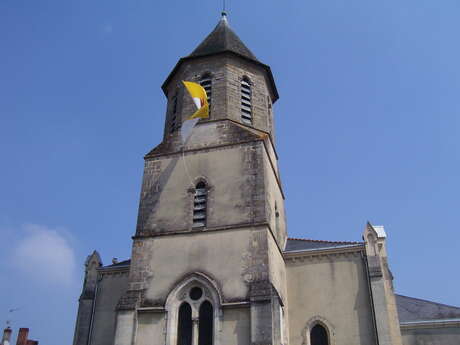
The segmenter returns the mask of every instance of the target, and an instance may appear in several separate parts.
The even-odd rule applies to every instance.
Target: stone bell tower
[[[115,345],[150,344],[183,345],[210,345],[281,344],[284,331],[284,309],[287,303],[285,269],[282,254],[287,239],[284,209],[284,198],[278,168],[274,138],[273,103],[279,98],[270,67],[260,62],[231,29],[225,12],[216,27],[190,55],[180,59],[162,86],[167,99],[163,141],[146,155],[136,232],[134,237],[128,287],[117,305]],[[200,83],[207,91],[210,104],[210,118],[199,121],[184,147],[180,137],[181,123],[195,111],[193,101],[181,85],[184,80]]]

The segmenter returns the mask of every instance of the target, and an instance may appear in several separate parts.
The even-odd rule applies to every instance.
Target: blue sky
[[[322,1],[232,1],[228,1],[230,24],[260,60],[272,67],[281,97],[275,107],[279,160],[286,197],[289,236],[331,240],[360,240],[366,221],[386,226],[391,268],[395,277],[395,287],[398,293],[460,306],[458,265],[459,237],[457,214],[460,196],[459,130],[460,126],[460,49],[458,43],[460,3],[456,0],[431,1],[419,0],[395,1],[336,0]],[[128,258],[135,225],[143,164],[143,155],[160,142],[166,101],[159,87],[180,57],[189,54],[219,21],[220,1],[189,2],[174,0],[163,2],[140,0],[56,1],[4,0],[0,2],[0,158],[0,229],[3,241],[0,256],[0,313],[3,321],[11,317],[14,328],[31,327],[31,337],[50,345],[71,343],[84,261],[91,251],[97,248],[106,264],[113,257]],[[8,316],[8,308],[21,308]]]

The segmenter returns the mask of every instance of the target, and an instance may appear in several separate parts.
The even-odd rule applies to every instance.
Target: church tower
[[[386,233],[383,226],[367,224],[362,242],[328,241],[287,237],[283,194],[274,142],[274,120],[273,107],[278,95],[270,68],[258,60],[230,28],[225,13],[217,26],[191,54],[180,59],[162,86],[167,102],[162,142],[146,155],[136,230],[133,239],[131,259],[104,266],[98,253],[94,251],[85,262],[85,275],[78,311],[73,345],[329,345],[342,344],[375,345],[460,344],[460,309],[395,294],[386,246]],[[207,92],[211,116],[198,122],[184,145],[181,136],[181,126],[196,108],[181,81],[199,82]]]
[[[210,35],[188,56],[181,58],[162,86],[167,102],[163,141],[146,155],[137,226],[133,242],[128,288],[117,305],[115,345],[122,345],[141,344],[154,344],[181,345],[282,344],[283,310],[286,301],[285,269],[282,254],[287,239],[285,221],[283,193],[278,169],[274,138],[273,103],[279,98],[270,67],[260,62],[231,29],[224,12],[221,19]],[[210,106],[210,118],[199,121],[184,147],[180,138],[180,128],[184,120],[194,112],[194,103],[182,85],[182,81],[198,82],[207,90]]]

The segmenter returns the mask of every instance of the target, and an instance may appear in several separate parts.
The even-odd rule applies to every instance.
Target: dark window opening
[[[207,196],[207,191],[206,186],[204,182],[199,182],[196,186],[195,190],[193,210],[193,227],[204,227],[206,224],[206,218]]]
[[[310,333],[310,341],[311,345],[329,345],[328,336],[326,329],[322,326],[318,324],[312,328],[312,329]]]
[[[242,122],[248,124],[252,124],[252,95],[251,86],[249,80],[250,79],[244,78],[241,82],[241,116]]]
[[[278,234],[279,228],[279,217],[280,215],[278,209],[276,201],[275,203],[275,233]]]
[[[177,90],[172,99],[172,111],[170,123],[170,128],[169,126],[170,133],[172,133],[176,131],[180,126],[180,125],[177,120],[177,113],[178,101],[178,97]]]
[[[190,305],[187,303],[183,303],[179,309],[178,326],[178,332],[177,345],[192,345],[192,311]]]
[[[178,99],[177,98],[177,93],[176,93],[173,98],[173,114],[176,114],[177,112]]]
[[[213,345],[213,308],[210,302],[206,301],[201,304],[199,312],[199,340],[198,345]]]
[[[189,294],[191,299],[197,301],[195,300],[199,300],[202,297],[203,293],[202,289],[198,287],[193,287],[190,291],[190,293]]]

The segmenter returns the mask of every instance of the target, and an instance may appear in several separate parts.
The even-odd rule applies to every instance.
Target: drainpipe
[[[376,345],[379,345],[379,337],[377,329],[376,317],[375,312],[373,295],[371,285],[371,280],[369,271],[368,262],[367,256],[365,252],[361,252],[361,256],[364,262],[365,266],[366,277],[368,289],[369,290],[370,302],[372,314],[372,318],[374,330],[374,333],[376,341]]]
[[[97,299],[98,291],[99,287],[99,283],[102,279],[102,275],[99,273],[96,281],[95,292],[93,301],[91,315],[90,320],[90,329],[89,331],[87,344],[90,345],[91,345],[92,341],[93,326],[94,322],[94,317]]]

